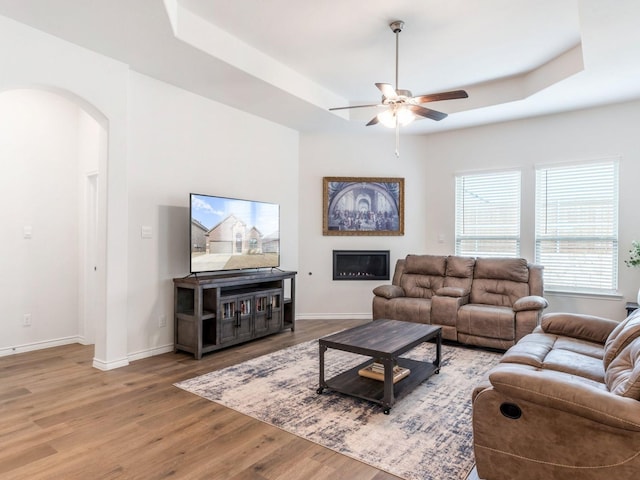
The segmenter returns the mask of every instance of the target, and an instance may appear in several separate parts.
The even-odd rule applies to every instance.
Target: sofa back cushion
[[[529,282],[528,280],[530,295],[544,296],[543,266],[535,264],[528,264],[529,274]]]
[[[474,276],[471,289],[470,303],[512,307],[515,301],[522,297],[530,295],[529,284],[529,272],[526,259],[518,258],[476,258]]]
[[[625,347],[613,360],[609,365],[605,372],[605,382],[611,393],[622,396],[640,400],[640,339],[636,339]]]
[[[446,256],[422,255],[408,255],[405,259],[404,270],[403,274],[400,280],[400,285],[404,290],[406,296],[418,298],[431,298],[435,293],[435,291],[444,286],[444,278],[446,271]]]
[[[452,256],[448,256],[446,263],[446,276],[444,282],[444,287],[455,287],[464,289],[468,294],[470,291],[472,282],[475,263],[475,258],[470,257]]]
[[[444,276],[446,272],[446,257],[437,255],[407,255],[405,259],[405,264],[404,273],[413,274],[431,275]]]
[[[617,326],[613,330],[608,337],[605,343],[603,360],[605,371],[610,364],[623,349],[640,336],[640,308],[631,314]]]
[[[393,286],[394,285],[399,286],[402,276],[404,273],[405,263],[405,259],[398,259],[396,263],[396,265],[392,281]]]

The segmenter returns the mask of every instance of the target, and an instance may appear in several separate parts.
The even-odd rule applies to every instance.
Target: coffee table
[[[440,327],[416,323],[393,320],[382,319],[330,335],[319,339],[319,386],[316,393],[321,394],[325,388],[380,404],[385,414],[389,414],[390,410],[394,403],[432,375],[439,373],[441,362],[441,348],[442,336]],[[325,379],[325,353],[329,348],[367,356],[384,365],[384,380],[380,381],[359,375],[358,371],[372,363],[371,359],[330,379]],[[436,344],[436,359],[432,362],[426,362],[400,357],[400,355],[414,348],[419,344],[433,339]],[[401,367],[410,369],[410,375],[394,384],[393,369],[396,364]]]

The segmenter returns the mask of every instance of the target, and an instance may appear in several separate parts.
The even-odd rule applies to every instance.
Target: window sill
[[[624,299],[623,295],[619,293],[608,293],[586,292],[573,292],[558,290],[550,290],[544,289],[544,296],[560,296],[564,297],[587,298],[592,298],[600,300],[616,301],[620,301]]]

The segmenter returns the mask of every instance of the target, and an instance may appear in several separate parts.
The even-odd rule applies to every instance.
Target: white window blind
[[[543,168],[536,169],[536,262],[544,266],[545,289],[589,293],[614,293],[617,287],[618,231],[618,163],[615,159],[601,162]]]
[[[456,227],[455,250],[457,255],[470,256],[496,256],[507,257],[520,255],[520,217],[521,175],[520,171],[504,171],[500,172],[456,176]]]

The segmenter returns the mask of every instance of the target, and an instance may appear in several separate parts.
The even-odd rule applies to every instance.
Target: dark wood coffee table
[[[441,346],[442,336],[440,327],[416,323],[382,319],[327,336],[319,339],[319,386],[316,393],[321,394],[325,388],[377,403],[382,405],[384,413],[388,414],[393,404],[435,373],[439,373],[441,362]],[[367,356],[384,365],[384,382],[359,375],[358,371],[371,364],[373,360],[369,359],[361,364],[330,379],[325,380],[325,352],[330,348]],[[433,339],[436,344],[436,359],[432,362],[426,362],[400,357],[400,355],[414,348],[419,344]],[[396,364],[411,371],[407,377],[393,384],[393,369]]]

